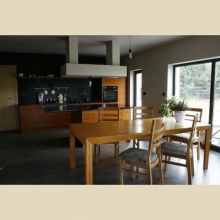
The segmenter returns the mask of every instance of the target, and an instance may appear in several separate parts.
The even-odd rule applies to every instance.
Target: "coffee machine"
[[[58,99],[58,103],[61,104],[63,103],[63,95],[62,94],[58,94],[57,99]]]
[[[39,92],[38,94],[37,92],[37,99],[39,104],[43,104],[44,102],[44,93],[43,92]]]

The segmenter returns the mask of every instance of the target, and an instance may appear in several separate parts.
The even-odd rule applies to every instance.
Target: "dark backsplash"
[[[101,101],[101,79],[67,79],[59,78],[61,79],[47,77],[43,78],[38,78],[38,76],[42,76],[53,75],[56,77],[60,77],[60,67],[66,63],[66,55],[35,54],[13,53],[6,53],[0,52],[0,65],[16,65],[17,69],[17,73],[23,73],[26,78],[30,75],[36,75],[35,78],[28,79],[22,78],[18,78],[18,92],[19,104],[36,103],[37,97],[37,92],[43,92],[43,90],[37,90],[33,88],[50,88],[51,86],[56,87],[70,87],[67,89],[55,89],[56,94],[52,95],[50,92],[50,89],[48,89],[48,94],[45,98],[52,99],[57,99],[58,94],[66,92],[68,98],[72,98],[77,101],[83,100],[86,97],[82,94],[86,88],[88,92],[88,98],[93,101]],[[99,57],[79,56],[79,64],[106,64],[106,57]],[[90,80],[93,84],[91,86]]]
[[[101,95],[101,79],[91,79],[93,80],[85,79],[72,79],[66,78],[62,79],[52,78],[39,78],[35,77],[37,78],[26,79],[22,78],[18,78],[18,89],[19,103],[22,104],[33,103],[37,103],[37,93],[40,92],[44,92],[44,90],[42,89],[35,89],[38,88],[47,88],[48,94],[44,96],[46,97],[44,98],[51,99],[56,99],[57,101],[57,95],[61,93],[63,95],[66,91],[67,97],[67,98],[71,98],[76,102],[80,101],[84,101],[85,96],[84,95],[84,90],[86,89],[88,93],[88,98],[92,101],[100,101],[102,100]],[[51,94],[51,86],[56,87],[70,87],[67,89],[63,88],[55,89],[55,94]]]

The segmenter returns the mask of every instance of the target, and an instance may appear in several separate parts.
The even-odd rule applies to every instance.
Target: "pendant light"
[[[127,36],[129,37],[129,58],[132,58],[131,45],[131,39],[130,41],[131,36]]]

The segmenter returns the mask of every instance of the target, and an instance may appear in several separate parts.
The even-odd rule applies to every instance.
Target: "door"
[[[16,66],[0,65],[0,131],[13,130],[17,130],[19,129],[18,116],[18,104],[17,85]]]
[[[140,70],[141,71],[136,71],[134,75],[134,95],[135,93],[134,98],[134,105],[137,106],[142,106],[142,71]]]

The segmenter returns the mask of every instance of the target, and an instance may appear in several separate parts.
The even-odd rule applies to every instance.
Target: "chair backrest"
[[[154,106],[134,106],[133,111],[133,118],[136,119],[142,119],[154,117]]]
[[[196,124],[198,120],[198,115],[196,115],[196,117],[195,115],[192,123],[192,127],[190,132],[190,136],[189,140],[187,144],[188,146],[188,151],[191,147],[192,149],[193,143],[192,145],[193,141],[193,137],[197,137],[197,135],[198,133]]]
[[[120,120],[120,108],[116,107],[99,107],[98,110],[98,120],[99,122],[104,121],[116,121]]]
[[[159,117],[161,118],[156,118],[152,120],[151,134],[149,142],[148,151],[148,156],[147,160],[149,161],[150,159],[152,150],[156,148],[156,151],[158,155],[160,155],[161,145],[163,137],[163,133],[165,125],[165,117]]]
[[[200,122],[201,122],[203,109],[201,108],[189,108],[185,113],[185,120],[188,120],[192,121],[194,120],[194,116],[197,115],[198,115],[197,121]]]

